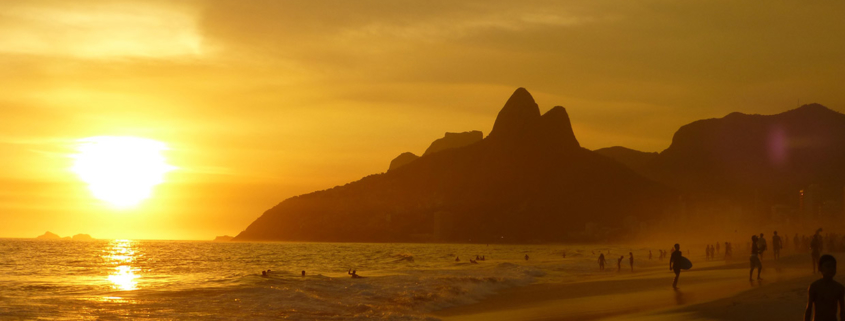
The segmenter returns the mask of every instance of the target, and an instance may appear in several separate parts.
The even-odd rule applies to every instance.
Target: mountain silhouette
[[[673,191],[606,157],[580,147],[573,133],[567,111],[562,107],[556,107],[541,115],[538,106],[526,89],[518,88],[500,111],[490,134],[480,142],[428,154],[386,173],[371,175],[352,183],[287,199],[267,211],[236,236],[235,240],[337,241],[438,241],[521,242],[583,240],[628,236],[659,219],[668,201],[676,197]]]
[[[395,158],[391,161],[389,166],[388,171],[394,170],[410,163],[419,158],[419,156],[410,152],[406,152],[401,154]]]
[[[751,115],[735,112],[722,118],[701,120],[683,126],[675,133],[670,147],[656,155],[627,149],[611,148],[596,151],[630,167],[643,175],[688,194],[709,195],[727,199],[739,200],[775,198],[785,195],[797,195],[798,190],[813,184],[819,184],[840,197],[845,180],[845,116],[818,104],[808,104],[789,111],[774,115]],[[782,198],[773,202],[786,202]]]
[[[444,137],[436,140],[430,144],[423,154],[424,156],[450,149],[462,147],[470,145],[480,141],[483,139],[483,133],[480,131],[470,131],[468,132],[456,133],[446,132]],[[417,155],[410,152],[405,152],[393,159],[390,164],[388,171],[394,170],[411,162],[419,158]]]
[[[473,144],[482,140],[483,139],[483,135],[481,131],[468,131],[470,132],[454,133],[447,132],[444,137],[436,140],[427,148],[423,155],[423,156],[428,155],[445,150],[462,147]]]
[[[612,147],[604,148],[595,150],[596,153],[603,155],[612,159],[638,172],[644,172],[649,165],[659,154],[655,152],[643,152],[619,146],[614,146]]]

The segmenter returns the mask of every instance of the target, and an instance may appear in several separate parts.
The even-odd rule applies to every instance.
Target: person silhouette
[[[840,314],[839,319],[845,321],[845,287],[833,279],[836,273],[836,259],[830,255],[824,255],[819,258],[818,265],[818,269],[821,273],[823,277],[810,285],[808,289],[808,303],[805,312],[804,321],[821,320],[837,320],[836,313],[838,308]]]
[[[305,277],[306,273],[305,270],[302,270],[301,272],[301,276],[304,277]]]
[[[749,281],[753,281],[752,277],[754,269],[758,269],[757,280],[761,279],[760,275],[762,268],[762,264],[758,256],[759,252],[759,248],[758,245],[759,241],[757,235],[752,235],[750,263]]]
[[[529,260],[529,257],[526,253],[525,258],[526,261]]]
[[[455,262],[460,262],[460,261],[459,257],[456,256]]]
[[[633,271],[634,260],[632,252],[629,252],[629,262],[632,273]]]
[[[772,239],[773,249],[773,255],[775,260],[779,259],[780,253],[781,248],[782,250],[783,244],[781,237],[776,233],[778,232],[774,230]]]
[[[810,242],[811,256],[813,267],[813,272],[815,275],[816,269],[816,265],[820,258],[820,253],[822,249],[822,242],[820,233],[822,230],[820,227],[815,233],[812,238]]]
[[[618,272],[622,271],[621,270],[621,262],[622,262],[624,258],[624,254],[622,257],[621,255],[617,262],[618,268]]]
[[[674,244],[674,250],[671,255],[669,261],[669,269],[674,272],[675,276],[673,283],[673,289],[677,289],[677,285],[679,277],[681,270],[681,266],[675,263],[680,263],[679,259],[682,257],[679,244]]]
[[[759,256],[761,260],[763,258],[763,254],[767,249],[767,242],[765,238],[764,237],[763,233],[760,233],[758,240],[758,246]]]
[[[600,253],[600,255],[598,259],[599,267],[600,267],[600,271],[602,271],[605,269],[605,265],[606,261],[605,257],[603,253]]]

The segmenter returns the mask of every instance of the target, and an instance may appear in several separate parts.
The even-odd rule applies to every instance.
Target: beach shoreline
[[[619,273],[604,278],[564,283],[536,283],[521,287],[505,289],[472,304],[452,307],[433,312],[433,316],[445,320],[524,320],[529,321],[576,320],[796,320],[803,317],[803,309],[806,303],[806,290],[810,283],[821,276],[811,274],[809,254],[795,253],[780,258],[776,263],[770,256],[764,261],[763,280],[748,281],[748,264],[739,259],[728,262],[716,260],[696,263],[696,267],[681,274],[679,289],[673,290],[671,285],[674,274],[661,264],[639,269],[636,273]]]

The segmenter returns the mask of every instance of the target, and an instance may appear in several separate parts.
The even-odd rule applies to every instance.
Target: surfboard
[[[688,258],[681,256],[675,261],[677,262],[673,263],[682,269],[685,270],[691,269],[693,265],[692,265],[691,261]]]

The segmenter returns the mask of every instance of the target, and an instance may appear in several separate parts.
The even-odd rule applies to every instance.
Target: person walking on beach
[[[759,252],[758,245],[759,241],[756,235],[752,235],[751,249],[750,264],[749,281],[753,281],[752,277],[755,267],[758,271],[757,278],[759,280],[761,279],[760,275],[762,268],[762,264],[758,256]]]
[[[774,231],[772,239],[773,247],[773,255],[775,260],[779,259],[780,253],[781,248],[783,247],[783,243],[780,237],[779,235],[778,237],[777,231]]]
[[[605,267],[605,265],[606,261],[603,253],[601,253],[598,259],[599,267],[600,267],[600,271],[604,271]]]
[[[669,269],[675,273],[675,277],[673,283],[673,289],[677,289],[677,285],[679,277],[681,270],[680,264],[676,264],[676,259],[678,263],[681,256],[680,245],[675,243],[674,250],[671,255],[669,261]]]
[[[837,320],[836,311],[839,310],[839,320],[845,320],[845,287],[833,279],[836,273],[836,259],[830,255],[822,255],[818,262],[818,269],[821,273],[823,278],[816,281],[811,284],[808,289],[808,303],[805,312],[804,321],[820,320]]]
[[[632,273],[633,271],[634,260],[632,252],[629,252],[629,262],[631,270]]]
[[[760,258],[762,259],[763,255],[763,252],[767,250],[767,243],[762,232],[760,235],[758,239],[758,249]]]
[[[617,262],[618,268],[617,272],[621,272],[621,262],[622,262],[624,258],[624,254],[622,257],[621,255]]]

